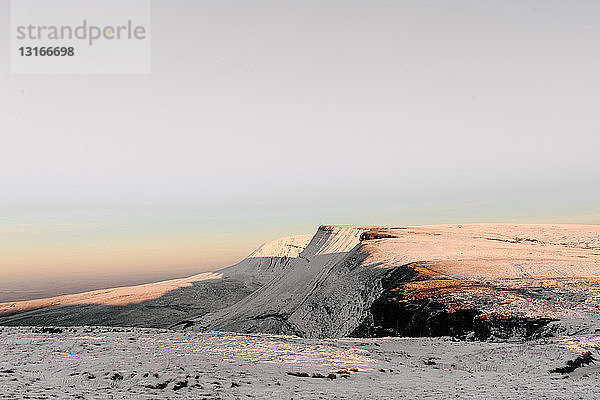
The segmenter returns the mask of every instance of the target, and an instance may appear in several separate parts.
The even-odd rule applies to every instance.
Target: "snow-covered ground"
[[[28,327],[0,327],[0,398],[11,399],[154,399],[158,398],[221,399],[265,398],[274,399],[313,399],[494,398],[597,399],[600,368],[594,364],[583,365],[570,373],[549,372],[588,352],[598,359],[599,336],[542,339],[526,342],[469,342],[446,338],[311,339],[261,334],[252,335],[218,332],[176,332],[168,330],[132,328],[73,327],[56,330]]]

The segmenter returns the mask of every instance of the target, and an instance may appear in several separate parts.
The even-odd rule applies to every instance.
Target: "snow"
[[[323,336],[322,323],[315,324],[307,318],[296,318],[324,280],[338,274],[337,270],[341,262],[360,247],[360,234],[369,228],[354,226],[321,226],[308,245],[296,258],[289,260],[284,272],[276,276],[258,290],[236,305],[204,316],[196,320],[197,329],[228,330],[246,332],[259,332],[293,334],[310,337]]]
[[[190,287],[195,282],[220,279],[223,275],[210,272],[195,275],[190,277],[170,280],[140,285],[121,287],[99,290],[77,294],[59,296],[50,298],[16,302],[0,303],[0,314],[47,307],[91,304],[115,306],[140,303],[158,298],[170,291],[185,287]]]
[[[460,398],[480,399],[499,398],[592,399],[596,397],[600,368],[593,364],[580,367],[570,374],[550,373],[551,369],[562,366],[577,356],[585,337],[580,337],[575,349],[561,338],[523,342],[466,342],[443,338],[312,339],[262,334],[249,335],[223,332],[178,332],[154,329],[85,327],[65,328],[59,333],[44,333],[38,328],[0,327],[0,345],[4,350],[0,358],[0,398],[44,398],[127,399],[131,398],[232,399],[246,398],[325,399]],[[584,345],[598,359],[598,337],[589,337]],[[336,379],[310,377],[314,374],[335,373]],[[287,372],[306,373],[309,377],[296,377]]]
[[[296,236],[285,237],[263,244],[247,257],[249,259],[263,257],[276,257],[281,258],[285,257],[292,258],[296,258],[307,246],[312,238],[312,235],[294,235]]]
[[[250,280],[264,284],[268,282],[275,277],[283,273],[291,260],[298,258],[312,239],[312,235],[297,235],[279,239],[263,244],[238,264],[224,269],[220,271],[224,276],[234,278],[245,280]]]

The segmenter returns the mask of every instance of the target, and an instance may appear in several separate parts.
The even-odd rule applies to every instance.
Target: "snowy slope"
[[[179,322],[235,303],[251,293],[277,275],[284,271],[289,260],[298,256],[311,239],[312,235],[300,235],[280,239],[263,244],[249,256],[237,264],[219,271],[200,274],[187,278],[171,280],[149,284],[108,289],[35,300],[4,303],[0,303],[0,325],[103,325],[128,326],[168,327]]]
[[[249,332],[264,332],[294,334],[304,336],[315,336],[312,331],[327,323],[323,320],[313,326],[309,320],[296,313],[313,295],[323,282],[337,272],[340,263],[353,255],[360,246],[360,236],[368,227],[346,226],[321,226],[308,245],[298,256],[290,261],[285,273],[278,276],[236,305],[221,311],[206,316],[197,321],[197,328]]]
[[[283,274],[291,260],[298,258],[298,255],[304,250],[311,240],[312,235],[297,235],[279,239],[265,243],[255,250],[247,257],[239,263],[218,272],[227,277],[241,279],[247,279],[265,284],[277,276]]]

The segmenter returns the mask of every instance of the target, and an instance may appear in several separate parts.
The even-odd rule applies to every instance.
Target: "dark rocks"
[[[96,378],[97,377],[93,374],[89,372],[85,372],[81,375],[84,377],[91,380]]]
[[[371,231],[363,232],[360,236],[360,241],[373,240],[378,239],[392,238],[397,237],[391,234],[378,231],[374,230],[369,230]]]
[[[177,381],[176,381],[173,386],[173,390],[176,391],[177,391],[188,386],[188,382],[187,379],[182,379]]]
[[[426,337],[449,336],[462,339],[486,340],[490,338],[505,339],[516,337],[524,339],[531,339],[545,336],[544,328],[555,319],[547,318],[530,318],[500,315],[484,316],[476,309],[470,309],[448,310],[445,305],[428,299],[411,301],[398,301],[382,296],[371,305],[371,314],[349,335],[356,337],[382,337],[389,336],[412,337]]]
[[[416,299],[404,298],[401,290],[405,284],[418,278],[418,273],[408,264],[396,268],[381,280],[383,293],[372,303],[368,314],[349,336],[354,337],[383,337],[388,336],[411,337],[429,337],[448,336],[460,339],[477,340],[518,338],[531,339],[542,337],[547,333],[545,327],[551,322],[556,320],[549,318],[530,318],[508,315],[485,315],[479,310],[475,308],[466,308],[450,309],[446,304],[431,298]]]
[[[286,372],[287,376],[288,375],[299,377],[309,377],[309,374],[305,372]]]
[[[308,373],[304,372],[287,372],[285,373],[292,376],[303,377],[307,377],[325,379],[336,379],[337,375],[334,373],[330,373],[326,375],[319,373],[313,373],[309,375]]]
[[[146,385],[147,388],[154,389],[164,390],[173,380],[174,379],[168,379],[163,381],[152,385],[153,384]],[[187,385],[187,380],[186,382],[186,387]]]
[[[118,372],[114,372],[111,376],[110,379],[113,381],[119,381],[123,380],[123,376],[122,374]]]
[[[594,359],[588,350],[573,360],[568,360],[566,366],[562,367],[556,368],[550,371],[552,373],[558,373],[565,374],[573,372],[576,369],[594,362]]]
[[[59,334],[63,332],[63,330],[59,328],[51,327],[43,327],[38,331],[41,333]]]

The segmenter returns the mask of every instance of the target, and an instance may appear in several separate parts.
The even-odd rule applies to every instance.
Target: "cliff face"
[[[562,331],[594,332],[600,319],[600,227],[565,225],[448,225],[416,227],[321,226],[314,235],[293,236],[266,243],[238,264],[210,274],[137,287],[111,289],[37,301],[0,304],[0,324],[23,325],[119,325],[164,327],[173,325],[199,330],[217,330],[290,334],[306,337],[377,336],[450,336],[478,339],[540,336]]]
[[[351,329],[345,325],[352,325],[368,306],[363,295],[373,290],[372,285],[378,286],[377,279],[360,279],[354,282],[362,271],[355,270],[365,256],[360,251],[360,236],[367,228],[352,226],[321,226],[305,249],[294,258],[289,260],[285,272],[277,276],[258,290],[234,306],[196,319],[196,329],[209,329],[248,332],[262,332],[292,334],[308,337],[338,335]],[[340,321],[341,314],[350,317],[352,321]]]

